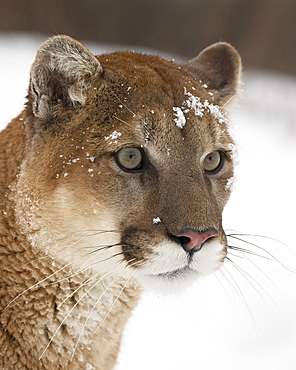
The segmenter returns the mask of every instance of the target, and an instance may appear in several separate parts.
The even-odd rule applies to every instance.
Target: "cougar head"
[[[233,141],[229,133],[226,107],[238,93],[241,65],[239,55],[233,47],[225,43],[218,43],[209,47],[185,65],[178,65],[158,57],[127,52],[121,52],[95,57],[77,41],[65,36],[56,36],[45,42],[39,49],[31,70],[31,79],[26,114],[26,149],[16,186],[16,213],[20,224],[33,246],[79,269],[89,269],[95,272],[136,279],[145,286],[171,288],[218,269],[226,255],[226,239],[222,224],[222,212],[230,194],[229,180],[233,177]]]

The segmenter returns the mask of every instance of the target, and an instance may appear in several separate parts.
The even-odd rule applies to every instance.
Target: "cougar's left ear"
[[[207,90],[211,92],[218,103],[227,103],[239,92],[241,75],[241,60],[240,56],[234,47],[227,43],[221,42],[212,45],[202,51],[198,56],[187,63],[186,67],[195,73],[202,83],[207,85]]]
[[[89,88],[93,80],[102,73],[102,68],[99,62],[94,55],[92,55],[88,49],[78,42],[70,37],[61,35],[57,36],[51,38],[41,45],[37,52],[36,58],[32,65],[30,75],[30,94],[32,98],[34,115],[42,120],[50,120],[53,116],[58,106],[73,106],[77,104],[84,104]]]

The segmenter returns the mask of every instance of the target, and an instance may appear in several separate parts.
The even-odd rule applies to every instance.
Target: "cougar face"
[[[68,262],[90,267],[99,271],[113,269],[123,275],[136,277],[141,283],[158,287],[162,284],[169,286],[212,272],[220,266],[226,254],[226,240],[222,225],[222,211],[230,193],[227,184],[233,173],[232,153],[233,143],[228,133],[226,113],[223,109],[236,89],[238,70],[234,70],[234,82],[220,81],[218,87],[201,73],[196,73],[197,60],[192,60],[184,69],[154,56],[144,56],[131,53],[116,53],[90,60],[97,65],[96,78],[87,76],[87,94],[85,84],[79,87],[79,79],[69,87],[66,107],[60,103],[64,97],[55,79],[50,75],[47,82],[51,93],[39,91],[45,87],[38,79],[44,71],[45,56],[39,55],[32,68],[31,97],[34,113],[40,123],[32,135],[29,152],[23,162],[16,187],[17,211],[19,221],[29,235],[33,244],[40,246]],[[233,48],[220,43],[216,48],[225,49],[233,58]],[[65,61],[64,72],[69,80],[72,73]],[[68,108],[71,98],[73,107]]]

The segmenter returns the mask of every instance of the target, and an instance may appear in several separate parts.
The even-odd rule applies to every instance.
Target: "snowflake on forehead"
[[[108,136],[104,136],[104,139],[107,141],[109,141],[109,144],[117,144],[117,140],[115,139],[118,139],[121,135],[122,137],[122,133],[115,130],[115,131]]]
[[[201,117],[204,115],[205,111],[208,111],[212,116],[220,122],[218,123],[223,123],[227,122],[227,120],[219,105],[218,105],[211,103],[207,100],[206,99],[203,103],[200,98],[195,96],[191,93],[184,87],[184,95],[188,96],[187,100],[184,101],[182,105],[194,110],[195,114],[196,115]]]
[[[190,92],[184,86],[184,95],[187,96],[187,99],[183,101],[181,107],[173,107],[174,114],[175,116],[174,120],[177,126],[181,129],[186,125],[186,119],[185,114],[192,110],[193,110],[195,115],[199,117],[204,117],[205,112],[209,112],[215,119],[217,119],[220,124],[227,122],[227,120],[219,105],[211,103],[207,100],[202,102],[200,97],[194,95]]]
[[[182,110],[180,107],[173,107],[174,114],[175,116],[174,120],[177,126],[177,127],[182,128],[185,126],[186,120],[186,119]]]
[[[184,86],[184,94],[188,96],[189,96],[187,100],[184,101],[182,105],[183,107],[187,107],[190,108],[183,111],[186,113],[190,111],[188,110],[191,109],[193,109],[195,113],[196,116],[198,116],[202,117],[204,114],[204,106],[202,103],[200,98],[195,96],[187,91],[187,90]]]

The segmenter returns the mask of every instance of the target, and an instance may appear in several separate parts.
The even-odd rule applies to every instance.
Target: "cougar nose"
[[[183,228],[176,236],[179,240],[184,250],[187,252],[193,253],[200,250],[201,249],[204,242],[210,238],[218,235],[218,231],[214,228],[210,228],[203,230],[198,230],[190,228]]]

